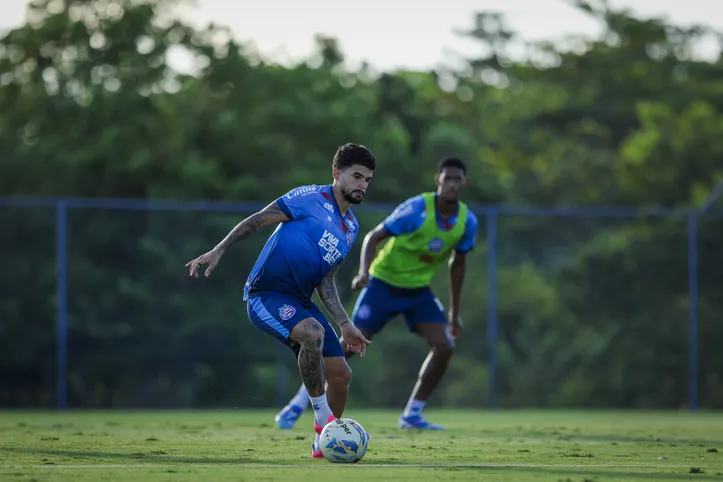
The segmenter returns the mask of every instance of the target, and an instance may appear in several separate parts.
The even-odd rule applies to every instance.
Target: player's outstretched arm
[[[319,297],[326,309],[341,329],[343,340],[352,351],[357,352],[363,357],[366,349],[366,345],[370,343],[352,323],[339,297],[337,288],[335,282],[335,274],[338,269],[339,265],[332,268],[322,281],[316,290]]]
[[[228,247],[249,237],[264,227],[281,223],[289,220],[288,216],[283,212],[276,201],[267,206],[259,212],[255,213],[243,220],[237,225],[232,230],[214,249],[218,249],[225,251]]]
[[[234,244],[249,237],[264,227],[288,221],[288,217],[280,208],[276,200],[260,211],[253,214],[243,220],[233,228],[225,238],[212,250],[187,263],[185,266],[190,268],[190,276],[198,277],[198,268],[205,264],[209,264],[204,276],[208,277],[218,263],[225,250]]]

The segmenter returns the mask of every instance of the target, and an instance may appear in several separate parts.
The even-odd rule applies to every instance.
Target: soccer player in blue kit
[[[314,290],[338,326],[347,349],[363,356],[369,341],[352,323],[339,298],[334,278],[337,269],[357,238],[359,225],[350,208],[362,202],[376,166],[375,156],[364,146],[348,143],[337,150],[332,163],[333,184],[329,185],[312,185],[297,187],[239,223],[214,249],[187,263],[191,276],[197,277],[200,266],[208,265],[204,276],[209,276],[226,250],[232,245],[247,238],[265,226],[278,225],[264,246],[245,284],[243,298],[247,305],[248,316],[254,325],[292,349],[297,357],[300,374],[314,412],[315,441],[312,445],[312,457],[323,458],[318,444],[320,431],[329,421],[341,417],[346,403],[351,377],[351,370],[346,361],[340,340],[327,319],[311,299]]]
[[[429,355],[421,367],[418,378],[399,421],[399,428],[407,429],[441,430],[445,427],[428,422],[422,414],[427,399],[434,391],[446,370],[454,349],[454,342],[461,334],[462,324],[459,316],[466,255],[475,247],[478,224],[477,218],[460,199],[461,190],[467,185],[466,164],[460,159],[448,156],[439,163],[436,179],[437,190],[412,197],[398,206],[390,216],[366,235],[362,249],[359,272],[352,283],[354,289],[362,289],[353,313],[353,322],[367,339],[371,339],[398,315],[403,315],[410,331],[420,336],[430,348]],[[281,429],[291,429],[309,402],[306,389],[303,385],[294,397],[274,418]],[[442,304],[432,291],[430,284],[437,271],[449,258],[450,310],[446,316]],[[376,248],[383,240],[388,240],[378,253]]]

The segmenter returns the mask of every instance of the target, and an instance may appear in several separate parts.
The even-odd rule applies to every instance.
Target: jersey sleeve
[[[423,196],[415,196],[405,201],[396,208],[383,222],[384,228],[390,236],[398,236],[411,233],[415,231],[421,227],[424,221],[425,211],[425,204]]]
[[[469,253],[475,246],[478,228],[478,221],[475,215],[470,211],[468,211],[464,233],[457,245],[455,250],[462,253]]]
[[[309,215],[311,212],[316,200],[316,195],[319,191],[319,187],[315,185],[296,187],[277,199],[276,202],[280,209],[289,219],[294,220],[303,218]]]

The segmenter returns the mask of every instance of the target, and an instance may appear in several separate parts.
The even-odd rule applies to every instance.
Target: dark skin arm
[[[379,224],[378,226],[368,233],[365,237],[362,245],[361,254],[359,274],[354,279],[351,287],[355,290],[359,290],[365,287],[369,281],[369,269],[376,255],[379,243],[388,238],[389,234],[384,228],[383,224]]]
[[[198,270],[203,264],[208,264],[205,274],[206,278],[210,275],[224,253],[229,247],[241,241],[246,239],[264,227],[279,224],[290,220],[281,210],[276,202],[273,202],[260,211],[255,213],[243,220],[233,228],[225,238],[212,250],[187,263],[185,266],[190,268],[190,276],[198,277]]]
[[[450,282],[450,299],[451,307],[449,313],[449,320],[452,334],[454,339],[458,339],[461,334],[462,328],[462,323],[460,317],[461,294],[466,271],[466,254],[455,250],[449,262]]]

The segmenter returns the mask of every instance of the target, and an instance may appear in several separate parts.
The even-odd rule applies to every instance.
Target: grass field
[[[320,481],[319,477],[374,478],[399,481],[456,480],[513,481],[620,481],[723,480],[723,413],[519,411],[482,412],[464,411],[427,411],[431,420],[448,425],[446,432],[402,432],[396,428],[397,412],[350,410],[347,415],[361,422],[372,436],[365,460],[355,465],[338,465],[310,458],[311,431],[309,414],[304,415],[296,429],[282,432],[273,425],[273,411],[117,412],[70,412],[66,413],[0,412],[0,480],[37,481],[77,480],[210,481],[266,480]]]

